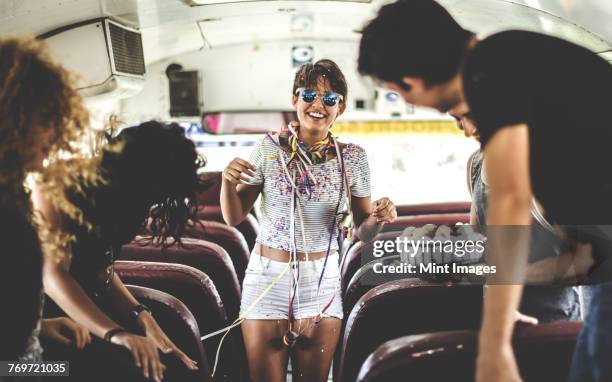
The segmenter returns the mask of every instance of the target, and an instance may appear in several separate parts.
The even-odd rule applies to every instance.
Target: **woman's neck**
[[[308,131],[307,131],[300,129],[298,132],[298,137],[299,139],[310,147],[314,145],[316,143],[323,140],[327,137],[328,133],[328,130],[318,132]]]

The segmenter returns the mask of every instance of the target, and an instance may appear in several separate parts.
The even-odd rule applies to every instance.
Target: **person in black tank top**
[[[582,310],[578,287],[571,287],[539,285],[525,287],[519,308],[519,312],[536,318],[540,323],[561,320],[581,320]],[[573,262],[573,257],[568,253],[560,254],[556,250],[561,240],[541,224],[547,224],[545,220],[540,224],[534,217],[531,247],[529,258],[530,264],[527,269],[527,283],[545,284],[559,282],[575,281],[578,272],[573,265],[568,280],[561,280],[562,275],[556,275],[551,271],[562,268],[556,262],[568,261]],[[478,149],[468,160],[468,186],[472,199],[470,224],[475,225],[486,233],[486,218],[488,187],[486,181],[486,172],[483,163],[484,156],[482,150]],[[473,137],[479,141],[479,136],[474,122],[466,112],[460,113],[451,110],[450,114],[458,121],[458,126],[463,130],[466,137]],[[548,275],[547,279],[534,279],[531,270],[537,267],[544,270],[543,272],[534,272],[537,276],[542,277]],[[538,216],[537,205],[532,203],[532,215]],[[580,269],[582,276],[589,269]]]

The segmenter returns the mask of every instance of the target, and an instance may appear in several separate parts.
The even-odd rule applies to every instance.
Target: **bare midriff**
[[[255,253],[257,253],[261,256],[276,261],[285,262],[289,262],[290,258],[289,252],[284,250],[270,247],[263,245],[259,243],[256,243],[255,248]],[[297,255],[299,261],[314,260],[320,259],[326,257],[326,252],[318,252],[308,253],[308,259],[305,252],[298,252]],[[330,255],[336,252],[336,250],[331,250]]]

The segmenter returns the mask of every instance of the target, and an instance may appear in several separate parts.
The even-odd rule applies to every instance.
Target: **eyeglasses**
[[[318,97],[322,97],[323,104],[329,107],[332,107],[337,105],[339,101],[343,101],[343,96],[331,91],[325,93],[321,95],[320,93],[312,89],[302,88],[298,88],[295,93],[299,95],[301,100],[307,103],[313,103]]]

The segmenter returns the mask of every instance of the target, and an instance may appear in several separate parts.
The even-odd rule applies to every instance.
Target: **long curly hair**
[[[36,172],[40,188],[59,211],[85,224],[80,210],[66,199],[65,190],[72,186],[69,175],[79,173],[86,181],[79,184],[94,183],[98,180],[92,161],[84,160],[77,143],[82,142],[89,124],[89,115],[68,71],[52,61],[43,42],[32,38],[0,38],[0,161],[2,168],[0,175],[0,183],[7,192],[1,202],[19,201],[21,210],[30,211],[29,201],[25,194],[24,184],[27,175]],[[61,227],[53,227],[43,220],[30,218],[37,226],[45,252],[65,256],[68,252],[67,246],[72,239]],[[47,160],[45,168],[42,161]]]
[[[79,140],[89,124],[89,115],[77,90],[72,87],[72,79],[65,69],[51,61],[44,43],[32,38],[6,38],[0,40],[0,161],[3,165],[3,170],[0,174],[0,183],[18,185],[23,183],[26,173],[40,165],[41,153],[46,153],[49,158],[56,158],[61,151],[69,156],[77,151],[72,143]]]
[[[198,204],[196,195],[210,186],[197,175],[199,171],[205,164],[205,159],[197,153],[194,143],[186,137],[183,128],[176,124],[166,124],[156,121],[148,121],[140,125],[123,129],[102,151],[99,167],[105,184],[94,187],[89,198],[93,203],[90,208],[83,208],[87,219],[100,227],[100,234],[106,243],[112,245],[121,245],[133,239],[136,234],[146,229],[150,232],[155,243],[165,244],[168,238],[173,238],[175,242],[179,242],[187,223],[195,220]]]

